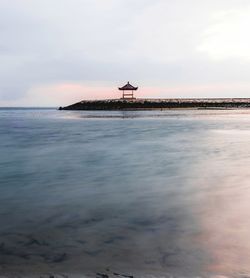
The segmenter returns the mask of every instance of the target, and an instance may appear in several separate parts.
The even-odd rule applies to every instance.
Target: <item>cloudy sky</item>
[[[121,96],[117,88],[130,80],[132,84],[139,86],[138,97],[250,97],[250,0],[95,0],[0,0],[0,106],[53,106],[66,105],[83,99],[112,98]]]

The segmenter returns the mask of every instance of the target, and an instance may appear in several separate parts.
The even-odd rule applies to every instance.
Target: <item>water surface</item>
[[[120,273],[132,274],[136,277],[147,275],[185,277],[215,277],[220,274],[229,277],[250,277],[250,170],[250,110],[192,110],[107,112],[103,111],[57,111],[53,109],[0,109],[0,273],[42,273],[46,272],[87,273],[105,272],[107,268]]]

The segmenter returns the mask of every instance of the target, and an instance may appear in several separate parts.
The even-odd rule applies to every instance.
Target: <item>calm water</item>
[[[71,112],[51,110],[13,109],[0,109],[0,273],[31,273],[58,272],[86,274],[100,272],[105,273],[107,267],[111,271],[143,277],[147,275],[185,277],[216,277],[222,275],[229,277],[250,277],[250,111],[198,111],[104,112]]]

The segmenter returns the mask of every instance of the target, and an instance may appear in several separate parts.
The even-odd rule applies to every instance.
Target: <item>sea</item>
[[[184,277],[221,277],[250,277],[250,110],[212,110],[96,111],[59,111],[55,108],[0,108],[0,277],[97,277],[101,278],[116,277]]]

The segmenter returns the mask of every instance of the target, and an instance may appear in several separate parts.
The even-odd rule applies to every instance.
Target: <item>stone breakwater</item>
[[[98,100],[86,100],[64,107],[60,107],[59,110],[139,110],[162,109],[188,109],[192,108],[196,109],[215,109],[246,108],[250,108],[250,98],[193,98],[191,99],[178,98],[174,99],[134,99],[128,100],[120,99]]]

